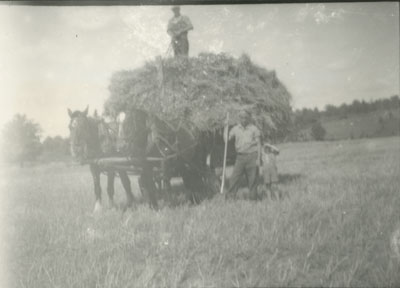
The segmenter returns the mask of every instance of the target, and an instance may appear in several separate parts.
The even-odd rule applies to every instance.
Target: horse
[[[94,212],[98,212],[102,210],[100,176],[103,171],[107,176],[107,192],[109,200],[109,204],[111,208],[116,207],[114,201],[114,180],[117,172],[125,191],[127,199],[124,210],[132,206],[134,202],[134,197],[132,193],[130,180],[125,170],[103,167],[98,164],[94,160],[102,157],[115,156],[116,152],[114,143],[116,139],[113,139],[109,125],[102,119],[98,117],[88,117],[88,107],[83,111],[71,111],[68,107],[68,114],[70,118],[69,128],[70,132],[70,147],[71,155],[83,165],[88,163],[93,178],[95,199],[95,205]]]
[[[174,126],[169,122],[162,120],[155,115],[139,109],[131,109],[127,112],[124,120],[121,124],[121,129],[123,137],[126,141],[125,150],[130,156],[136,159],[141,159],[142,167],[142,172],[138,182],[143,194],[148,198],[150,206],[157,209],[157,189],[163,186],[167,188],[167,193],[170,189],[169,181],[171,177],[176,176],[182,177],[185,188],[186,196],[187,200],[193,204],[198,203],[204,198],[215,194],[219,189],[219,181],[215,175],[207,165],[207,157],[211,151],[212,135],[208,132],[200,132],[181,121]],[[161,177],[157,177],[153,171],[157,168],[161,169]],[[151,161],[151,159],[162,159],[161,163],[161,167],[157,167],[157,161]]]

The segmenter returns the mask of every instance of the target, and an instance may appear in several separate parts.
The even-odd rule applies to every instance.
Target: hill
[[[316,108],[312,109],[305,108],[294,112],[292,132],[286,140],[293,141],[307,141],[314,140],[311,131],[311,127],[319,122],[326,131],[325,140],[357,139],[360,138],[385,137],[400,135],[400,98],[396,95],[389,98],[376,100],[368,103],[364,101],[355,100],[352,104],[348,105],[344,104],[338,107],[331,105],[327,105],[324,111],[320,111]]]
[[[376,137],[386,137],[400,135],[400,109],[396,109],[394,110],[368,112],[370,113],[352,115],[345,119],[323,119],[322,124],[327,132],[326,139],[332,140],[365,138]]]

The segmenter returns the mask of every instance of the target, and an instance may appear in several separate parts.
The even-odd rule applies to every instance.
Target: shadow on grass
[[[279,174],[279,183],[282,184],[288,184],[295,181],[299,180],[304,177],[304,175],[296,173],[294,174]]]
[[[184,185],[180,180],[176,182],[171,184],[171,191],[162,190],[164,191],[157,191],[157,196],[160,208],[167,206],[171,208],[179,207],[185,205],[197,205],[188,200],[186,193],[186,189]],[[295,181],[299,180],[304,177],[304,175],[295,173],[297,174],[279,174],[279,180],[278,184],[288,184]],[[239,187],[238,195],[237,195],[239,199],[243,198],[246,199],[248,195],[247,183],[246,179],[242,176]],[[140,203],[146,205],[145,199],[141,199]],[[229,180],[227,178],[226,187],[229,187]],[[214,195],[212,198],[216,196]]]
[[[158,199],[160,204],[160,200],[163,202],[161,206],[167,206],[171,208],[175,208],[180,206],[189,204],[190,202],[186,197],[186,189],[183,184],[184,183],[180,183],[176,184],[171,184],[171,189],[168,191],[164,190],[162,191],[158,191]]]

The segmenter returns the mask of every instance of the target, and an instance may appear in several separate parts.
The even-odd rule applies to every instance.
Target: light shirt
[[[187,16],[181,15],[180,16],[171,18],[169,21],[167,31],[169,35],[174,37],[178,36],[182,33],[186,32],[193,29],[193,26],[190,20]]]
[[[262,157],[264,165],[270,166],[268,165],[276,166],[276,155],[274,153],[264,152],[262,155]]]
[[[258,145],[260,137],[260,132],[258,128],[252,124],[248,124],[245,128],[241,124],[237,124],[239,125],[234,126],[229,133],[229,140],[231,140],[234,136],[235,140],[235,147],[237,153],[243,153],[247,154],[259,151],[258,150]]]

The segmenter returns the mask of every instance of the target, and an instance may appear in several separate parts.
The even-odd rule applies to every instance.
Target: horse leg
[[[101,199],[101,195],[100,176],[100,170],[98,166],[99,165],[91,164],[90,165],[90,170],[93,178],[95,197],[95,201],[96,199],[95,205],[94,212],[99,212],[102,210]]]
[[[126,193],[127,199],[127,207],[131,207],[134,201],[134,197],[131,188],[131,183],[129,178],[126,172],[124,171],[118,171],[119,177],[120,175],[121,182],[123,186]]]
[[[172,197],[171,199],[172,189],[171,183],[172,173],[171,168],[172,170],[172,165],[171,161],[166,160],[168,161],[162,163],[162,171],[163,171],[161,180],[161,184],[163,195],[166,199],[168,203],[171,203]]]
[[[149,166],[145,164],[142,172],[139,179],[139,184],[142,189],[142,192],[144,192],[145,196],[149,202],[150,207],[156,210],[158,210],[158,203],[156,197],[156,187],[153,178],[153,174],[150,166]]]
[[[200,201],[199,200],[196,194],[196,190],[201,189],[198,184],[198,180],[195,176],[194,173],[185,167],[182,168],[180,172],[181,177],[182,177],[185,189],[185,195],[187,200],[192,204],[196,204]]]
[[[109,204],[110,208],[114,208],[115,207],[114,198],[113,200],[114,194],[114,186],[115,172],[113,171],[108,171],[107,174],[107,192],[109,199]]]
[[[171,178],[166,178],[162,179],[162,185],[163,191],[162,191],[164,199],[170,204],[172,203],[172,193]]]

